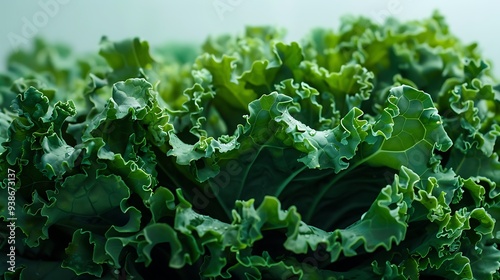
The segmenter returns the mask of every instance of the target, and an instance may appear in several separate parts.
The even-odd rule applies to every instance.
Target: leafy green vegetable
[[[381,26],[365,18],[344,18],[338,31],[317,29],[301,42],[284,42],[282,30],[269,27],[248,27],[242,36],[209,37],[200,50],[184,46],[149,47],[147,42],[136,39],[115,42],[103,37],[99,55],[74,55],[69,48],[36,40],[34,50],[13,53],[8,60],[8,70],[0,76],[0,154],[1,198],[7,198],[15,189],[16,253],[15,266],[9,264],[9,227],[0,228],[0,270],[5,272],[2,279],[154,279],[164,274],[176,279],[428,279],[500,279],[500,160],[500,89],[474,44],[465,45],[452,35],[442,16],[436,13],[430,19],[403,23],[390,19]],[[1,199],[0,216],[6,223],[11,216],[7,199]]]

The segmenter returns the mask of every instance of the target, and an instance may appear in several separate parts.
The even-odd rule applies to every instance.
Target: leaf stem
[[[340,173],[337,174],[330,183],[323,187],[315,198],[304,219],[306,223],[310,222],[315,211],[317,206],[319,205],[319,203],[332,186],[334,185],[341,179],[353,170],[365,162],[378,153],[379,152],[375,152],[375,153],[369,156],[364,158],[352,165],[351,165],[346,169]]]
[[[307,167],[304,163],[303,167],[300,168],[289,176],[288,177],[278,188],[274,195],[275,197],[279,197],[279,196],[284,190],[289,183],[299,174],[307,168]]]

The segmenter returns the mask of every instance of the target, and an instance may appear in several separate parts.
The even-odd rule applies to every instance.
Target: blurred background
[[[287,41],[299,40],[315,27],[337,28],[343,15],[364,15],[382,23],[388,15],[403,20],[429,18],[434,10],[439,10],[445,17],[452,32],[466,43],[478,42],[485,58],[489,58],[493,62],[495,75],[500,78],[500,40],[496,34],[500,25],[500,18],[498,14],[500,2],[482,0],[478,1],[447,0],[437,1],[383,0],[361,1],[329,1],[311,0],[307,1],[275,0],[191,0],[177,1],[149,0],[145,1],[119,0],[98,1],[94,0],[79,1],[75,0],[26,0],[8,1],[0,1],[0,69],[5,69],[5,56],[14,49],[30,47],[32,37],[39,36],[52,41],[65,42],[79,52],[97,52],[100,39],[104,34],[113,41],[138,36],[154,45],[170,42],[191,42],[198,45],[209,35],[228,33],[235,34],[242,33],[246,25],[275,25],[287,29]]]

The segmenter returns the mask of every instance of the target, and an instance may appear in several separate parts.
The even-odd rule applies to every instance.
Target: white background
[[[445,16],[452,32],[467,43],[478,42],[485,57],[493,61],[495,73],[500,77],[500,42],[499,38],[500,24],[500,2],[449,0],[436,1],[386,0],[325,1],[315,0],[301,1],[281,0],[277,1],[255,0],[185,0],[181,1],[161,0],[136,1],[126,0],[110,0],[106,1],[88,0],[0,0],[0,69],[5,69],[5,57],[7,53],[19,47],[29,47],[27,43],[32,35],[23,31],[27,30],[36,35],[49,39],[68,43],[79,52],[88,51],[97,52],[100,39],[104,34],[112,40],[138,36],[149,41],[153,45],[171,41],[201,43],[207,36],[225,33],[237,34],[243,32],[244,26],[269,24],[286,28],[288,32],[287,40],[299,40],[314,27],[338,28],[340,17],[347,14],[367,16],[377,20],[392,12],[394,16],[402,20],[428,18],[436,8]],[[52,8],[47,10],[46,4]]]

